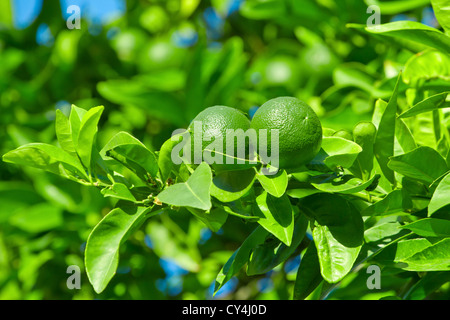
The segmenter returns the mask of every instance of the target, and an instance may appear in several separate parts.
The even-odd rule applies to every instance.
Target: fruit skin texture
[[[234,108],[225,106],[214,106],[205,109],[194,118],[188,128],[188,130],[191,134],[191,141],[194,143],[195,132],[194,127],[194,121],[202,121],[202,130],[203,138],[208,135],[212,137],[209,141],[204,139],[202,142],[202,151],[214,141],[215,137],[223,137],[223,151],[226,152],[226,129],[232,129],[234,130],[241,129],[245,132],[250,128],[250,121],[243,112]],[[227,167],[225,157],[223,161],[224,165],[219,166],[223,169]],[[235,156],[237,153],[236,148],[237,142],[235,138]],[[194,152],[194,147],[192,144],[192,152]],[[248,148],[248,143],[245,147]],[[234,164],[229,166],[235,166]]]
[[[270,129],[279,129],[279,168],[286,169],[296,168],[306,164],[314,158],[321,148],[322,136],[322,127],[319,119],[311,107],[304,102],[294,97],[280,97],[268,101],[261,106],[256,112],[251,122],[251,128],[256,130],[267,129],[268,131],[267,146],[262,146],[260,144],[258,139],[258,150],[262,147],[267,147],[269,155],[271,148]]]

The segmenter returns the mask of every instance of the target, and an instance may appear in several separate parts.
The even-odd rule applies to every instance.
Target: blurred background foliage
[[[370,119],[375,100],[379,98],[389,99],[397,74],[414,53],[346,27],[347,22],[365,24],[370,15],[367,11],[368,4],[381,4],[381,23],[399,20],[414,20],[439,28],[428,0],[409,1],[311,0],[126,0],[79,1],[7,0],[0,3],[0,155],[28,142],[55,143],[54,122],[56,108],[68,114],[71,103],[86,109],[99,105],[105,105],[98,138],[100,147],[119,131],[128,131],[154,150],[158,150],[174,129],[186,127],[198,112],[213,104],[237,107],[252,116],[259,105],[272,98],[285,95],[298,97],[311,105],[320,117],[325,128],[350,129],[359,121]],[[227,259],[246,237],[252,227],[233,217],[215,235],[183,210],[153,218],[123,246],[117,276],[101,295],[95,295],[84,273],[83,252],[88,233],[113,206],[96,189],[83,187],[55,176],[28,168],[20,168],[0,162],[0,299],[211,299],[215,276]],[[214,299],[289,299],[300,259],[298,255],[266,275],[255,277],[236,276],[216,295]],[[329,294],[329,298],[374,298],[377,294],[384,295],[397,285],[385,276],[382,292],[368,294],[362,278],[355,275]],[[82,290],[69,290],[66,285],[68,265],[79,265],[82,271]],[[80,5],[82,17],[81,29],[69,30],[65,22],[70,16],[66,9],[71,5]]]

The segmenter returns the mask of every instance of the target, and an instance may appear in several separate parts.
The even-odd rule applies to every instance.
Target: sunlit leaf
[[[422,146],[417,148],[412,151],[402,155],[391,157],[388,163],[389,168],[409,178],[421,181],[429,185],[448,170],[445,160],[442,157],[437,151],[429,147]]]
[[[313,236],[317,251],[320,265],[321,276],[329,283],[336,283],[343,279],[350,271],[359,253],[361,246],[351,247],[345,246],[335,239],[327,226],[317,225],[313,231]]]
[[[294,233],[291,245],[289,246],[274,239],[269,240],[253,249],[248,265],[247,272],[248,275],[252,275],[263,274],[268,272],[291,256],[296,250],[305,236],[306,230],[308,225],[308,221],[305,215],[301,215],[295,220]]]
[[[82,162],[89,171],[89,172],[93,171],[91,165],[93,162],[95,154],[93,153],[95,146],[96,139],[98,130],[98,123],[104,108],[103,106],[99,106],[91,109],[84,115],[81,121],[80,126],[76,148],[78,154]]]
[[[208,210],[212,207],[210,196],[210,191],[212,180],[212,173],[210,167],[204,162],[198,166],[198,167],[186,182],[176,184],[169,187],[158,194],[158,200],[169,205],[180,206],[185,206],[204,210]]]
[[[214,293],[215,293],[239,271],[249,260],[252,249],[264,242],[269,233],[263,228],[259,226],[246,238],[240,247],[236,250],[223,267],[220,271],[215,280]]]
[[[449,81],[450,79],[450,58],[447,54],[434,50],[427,50],[427,51],[419,53],[409,59],[406,64],[403,74],[403,81],[408,84],[416,86],[421,79],[427,80],[438,79]]]
[[[393,94],[380,119],[374,145],[374,153],[380,167],[385,177],[393,184],[395,184],[395,179],[393,171],[388,166],[389,157],[394,156],[394,148],[396,121],[397,104],[398,88],[400,80],[399,76]]]
[[[401,43],[404,42],[414,43],[419,45],[425,45],[439,50],[445,53],[450,53],[450,38],[440,31],[436,29],[414,21],[397,21],[384,24],[365,27],[367,32],[388,37],[393,37]]]
[[[327,166],[331,169],[341,166],[347,168],[351,167],[353,163],[356,159],[358,155],[362,150],[360,146],[353,142],[339,137],[324,137],[322,141],[322,148],[325,153],[325,157],[324,161]]]
[[[436,18],[438,21],[441,27],[443,28],[447,35],[450,35],[450,7],[448,1],[444,0],[431,0],[431,2]]]
[[[308,247],[305,253],[301,258],[301,262],[298,270],[296,280],[294,286],[293,300],[301,300],[306,298],[320,283],[323,279],[321,275],[320,269],[320,265],[317,253],[317,251],[314,241]]]
[[[275,175],[265,175],[257,173],[256,177],[261,184],[264,189],[270,194],[276,197],[281,197],[285,192],[288,185],[288,178],[287,174],[285,170],[281,170]]]
[[[3,155],[3,161],[13,163],[20,165],[29,166],[41,169],[64,176],[68,176],[66,170],[72,173],[73,176],[77,175],[81,177],[87,178],[85,171],[80,162],[69,154],[61,149],[51,145],[40,143],[32,143],[20,147]]]
[[[429,205],[428,210],[428,216],[432,216],[435,212],[444,207],[450,204],[450,174],[447,174],[441,181],[434,192]]]
[[[275,197],[265,192],[256,198],[257,207],[255,215],[259,215],[261,218],[257,222],[267,230],[288,246],[291,244],[294,230],[294,211],[287,196],[283,196],[280,198]]]
[[[425,218],[402,226],[402,228],[407,229],[412,231],[418,235],[426,237],[450,237],[450,221],[441,219],[429,218]]]
[[[122,207],[114,209],[100,221],[98,225],[93,230],[89,236],[86,247],[85,257],[86,269],[89,280],[97,293],[101,293],[106,287],[116,272],[119,259],[119,249],[121,244],[126,241],[131,232],[141,225],[146,215],[150,210],[150,208],[136,207]]]
[[[136,199],[127,187],[123,184],[119,183],[116,183],[109,187],[102,190],[102,194],[106,197],[111,197],[123,200],[130,201],[134,202]]]
[[[445,104],[446,98],[449,92],[445,92],[430,97],[418,103],[398,116],[400,118],[405,118],[417,115],[418,114],[434,110],[441,108],[450,107],[450,104]]]
[[[211,195],[223,202],[231,202],[236,200],[240,198],[246,194],[252,187],[256,177],[255,171],[252,169],[246,169],[248,170],[230,171],[225,171],[218,174],[214,177],[211,187]]]

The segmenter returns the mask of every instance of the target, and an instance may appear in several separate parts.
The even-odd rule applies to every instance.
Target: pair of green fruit
[[[308,163],[314,158],[321,148],[322,136],[322,127],[319,119],[311,107],[299,99],[291,97],[280,97],[268,101],[259,108],[254,115],[251,122],[243,112],[234,108],[223,106],[216,106],[207,108],[198,114],[192,122],[188,129],[193,137],[195,135],[194,122],[201,122],[203,136],[215,137],[222,137],[224,146],[224,152],[226,149],[226,135],[228,129],[236,130],[241,129],[245,132],[249,129],[255,129],[258,139],[258,147],[255,151],[265,148],[268,155],[273,148],[278,148],[279,158],[279,168],[284,169],[290,169],[300,167]],[[272,145],[272,141],[270,133],[273,129],[278,129],[278,143],[275,138],[275,145]],[[259,133],[263,129],[267,130],[267,141],[261,141]],[[212,142],[210,141],[202,141],[202,151]]]

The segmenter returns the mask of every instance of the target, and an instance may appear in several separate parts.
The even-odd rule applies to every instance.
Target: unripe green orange
[[[255,129],[259,132],[262,128],[268,130],[268,138],[266,144],[262,143],[260,137],[258,139],[258,150],[265,147],[269,155],[272,147],[278,147],[279,153],[279,167],[283,169],[288,169],[300,167],[306,164],[313,159],[321,148],[322,136],[322,127],[319,119],[311,107],[304,102],[294,97],[280,97],[268,101],[261,106],[256,112],[251,122],[251,128]],[[270,131],[274,129],[278,129],[279,137],[278,145],[272,146]]]
[[[237,109],[225,106],[214,106],[205,109],[194,118],[188,128],[191,135],[192,149],[192,159],[194,159],[195,148],[194,144],[198,144],[202,146],[201,149],[203,151],[217,139],[223,139],[222,149],[223,153],[226,154],[227,148],[227,130],[236,130],[240,129],[245,133],[250,127],[250,121],[243,112]],[[241,169],[235,159],[233,164],[227,164],[227,154],[222,157],[222,164],[214,163],[213,168],[226,170],[235,169]],[[245,148],[245,153],[248,157],[249,141],[247,138],[245,141],[245,145],[243,146],[238,145],[239,139],[234,139],[234,148],[233,152],[234,156],[238,156],[238,148]],[[201,123],[202,133],[202,141],[196,141],[196,137],[200,137],[196,134],[195,127],[196,129],[195,122]]]

